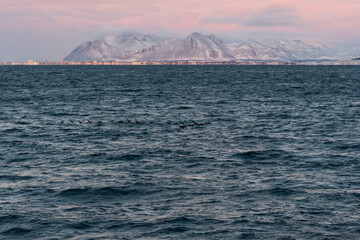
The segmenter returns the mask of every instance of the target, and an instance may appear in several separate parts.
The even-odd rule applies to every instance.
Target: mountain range
[[[315,60],[348,60],[360,57],[360,47],[341,51],[323,43],[305,40],[275,40],[277,39],[262,41],[249,40],[239,43],[226,43],[214,35],[206,35],[199,33],[193,33],[182,39],[163,39],[157,36],[151,34],[133,33],[124,33],[117,36],[109,36],[93,41],[88,41],[81,44],[72,51],[64,60],[76,62],[89,61],[192,61],[292,61]]]

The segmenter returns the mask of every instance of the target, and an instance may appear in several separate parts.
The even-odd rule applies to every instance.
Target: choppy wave
[[[358,67],[334,66],[146,66],[139,67],[125,66],[108,67],[82,66],[73,67],[49,66],[36,67],[1,66],[0,74],[0,239],[357,239],[359,235],[360,140],[359,136],[360,116],[359,106],[360,72]]]
[[[119,187],[103,187],[101,188],[71,188],[61,191],[58,195],[58,196],[68,198],[83,198],[87,199],[98,198],[110,198],[127,196],[128,197],[134,197],[143,195],[147,195],[159,191],[148,188],[124,187],[121,188]]]

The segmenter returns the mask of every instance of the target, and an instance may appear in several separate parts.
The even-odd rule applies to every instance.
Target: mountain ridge
[[[63,59],[69,61],[131,61],[129,62],[138,61],[290,61],[323,60],[351,59],[358,56],[358,47],[353,55],[353,50],[341,51],[337,50],[326,44],[318,42],[300,39],[291,40],[277,39],[272,39],[264,41],[249,39],[243,42],[237,43],[226,43],[220,38],[213,34],[207,35],[195,32],[181,39],[164,39],[152,34],[134,33],[125,33],[115,36],[108,36],[97,40],[84,42],[78,46],[68,55]]]

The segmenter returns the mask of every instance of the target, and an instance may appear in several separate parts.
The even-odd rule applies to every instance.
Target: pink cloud
[[[64,0],[60,1],[38,0],[29,1],[25,0],[3,1],[1,3],[0,15],[2,20],[0,24],[2,28],[16,28],[35,26],[46,30],[55,26],[60,29],[73,28],[80,28],[89,29],[99,26],[123,27],[124,26],[147,29],[153,31],[164,28],[183,31],[197,29],[222,31],[263,30],[313,32],[333,32],[346,33],[350,36],[357,35],[354,30],[359,28],[360,18],[360,1],[354,0],[337,1],[333,0],[309,0],[295,1],[273,0],[183,0],[176,1],[160,0],[154,0],[150,2],[146,0],[121,1],[117,0],[98,1],[92,0]]]
[[[294,33],[301,35],[310,35],[320,39],[328,36],[339,39],[352,40],[360,39],[360,0],[354,0],[256,0],[156,0],[62,0],[0,0],[0,30],[6,40],[11,41],[11,37],[6,37],[8,32],[16,32],[19,36],[30,29],[34,32],[44,35],[49,34],[55,39],[71,38],[71,34],[77,34],[79,40],[81,32],[83,40],[90,37],[84,33],[90,33],[100,27],[118,29],[134,29],[146,32],[154,32],[171,31],[183,35],[195,31],[201,31],[205,33],[215,32],[220,35],[232,33],[253,32],[259,33],[264,32],[283,35]]]

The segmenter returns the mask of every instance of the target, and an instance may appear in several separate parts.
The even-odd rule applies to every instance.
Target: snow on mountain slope
[[[259,58],[260,52],[265,50],[267,48],[254,40],[246,40],[248,41],[238,44],[240,43],[227,44],[227,46],[232,55],[238,60],[256,60]]]
[[[240,44],[229,44],[228,46],[234,56],[238,60],[268,60],[287,61],[298,60],[315,59],[324,58],[330,54],[332,49],[328,46],[324,44],[302,40],[271,40],[259,42],[253,40],[249,40]]]
[[[130,33],[124,33],[117,36],[112,36],[104,38],[104,41],[113,46],[117,48],[123,49],[129,52],[132,52],[140,49],[147,48],[160,43],[164,40],[154,35],[137,33],[138,34]]]
[[[225,46],[221,44],[221,40],[213,35],[208,36],[198,33],[194,33],[181,40],[174,39],[166,41],[161,44],[145,49],[140,50],[127,55],[123,58],[125,59],[141,61],[171,61],[186,60],[209,61],[224,61],[233,60],[234,58],[228,51],[228,50]]]
[[[90,41],[83,43],[71,52],[68,56],[64,58],[64,60],[75,61],[83,61],[87,60],[92,61],[107,61],[118,55],[124,55],[125,51],[121,49],[114,48],[114,47],[101,40],[96,40],[98,41]]]
[[[360,58],[360,47],[354,47],[345,50],[339,51],[336,55],[338,59],[343,60],[349,60],[357,58]]]
[[[79,62],[87,60],[92,61],[111,61],[119,58],[133,51],[144,48],[146,48],[160,43],[164,40],[153,35],[137,34],[129,33],[125,33],[117,36],[112,36],[106,37],[102,39],[94,41],[89,41],[81,44],[66,57],[65,56],[64,60],[75,61],[79,61]]]
[[[295,60],[318,59],[322,57],[326,56],[330,54],[332,50],[328,45],[312,41],[302,40],[270,40],[264,43],[264,44],[274,49],[280,49],[285,55],[289,60]]]
[[[200,61],[245,61],[249,60],[258,61],[284,61],[311,60],[350,59],[360,57],[360,48],[355,48],[345,51],[339,52],[325,44],[311,41],[301,40],[272,40],[262,41],[248,40],[244,42],[227,44],[214,35],[204,35],[200,33],[194,33],[182,39],[164,40],[154,35],[136,33],[125,33],[117,36],[110,36],[94,41],[89,41],[81,44],[68,55],[64,60],[74,61],[79,62],[87,60],[94,61],[183,61],[187,60]]]

